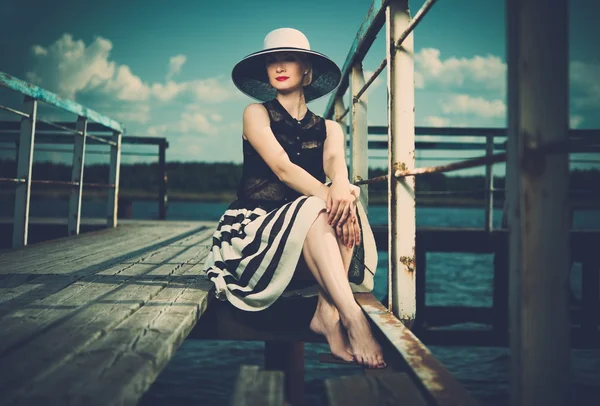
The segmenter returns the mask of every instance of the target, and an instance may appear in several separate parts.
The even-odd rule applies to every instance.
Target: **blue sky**
[[[0,70],[72,99],[124,123],[128,134],[167,137],[170,144],[166,159],[184,161],[241,161],[241,116],[245,105],[252,101],[235,89],[230,80],[231,69],[242,57],[261,48],[264,37],[270,30],[281,27],[294,27],[306,33],[313,49],[326,54],[342,67],[357,31],[371,4],[368,0],[241,1],[213,2],[186,1],[172,2],[153,0],[130,2],[107,0],[102,2],[13,0],[2,0],[0,11],[4,23],[0,28]],[[439,0],[417,29],[415,35],[416,124],[420,126],[505,126],[506,114],[504,0]],[[600,54],[592,39],[600,37],[600,29],[593,18],[600,14],[599,2],[592,0],[570,0],[571,124],[573,128],[600,128]],[[369,93],[369,124],[380,125],[386,124],[385,71]],[[385,32],[381,31],[365,60],[364,70],[373,71],[385,56]],[[0,88],[0,102],[16,108],[20,99]],[[48,108],[40,110],[40,116],[49,119],[73,119]],[[68,154],[38,153],[36,159],[71,160]],[[309,108],[318,114],[323,114],[327,98],[309,104]],[[424,1],[409,1],[414,14]],[[142,161],[148,157],[125,157],[123,162]],[[441,154],[419,152],[418,157],[435,157]],[[385,165],[385,160],[372,159],[371,166]],[[417,161],[419,167],[436,161]],[[13,118],[2,113],[0,119]],[[88,163],[101,158],[89,157]],[[386,155],[383,150],[371,154]],[[1,158],[9,153],[0,150]]]

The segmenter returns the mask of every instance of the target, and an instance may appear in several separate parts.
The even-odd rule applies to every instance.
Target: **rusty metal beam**
[[[466,390],[432,354],[428,348],[398,319],[391,313],[370,293],[355,294],[356,299],[368,317],[380,330],[393,347],[401,356],[418,382],[429,395],[433,404],[439,406],[453,406],[457,405],[468,406],[479,405],[476,401]]]
[[[366,16],[357,33],[353,43],[349,51],[345,62],[342,69],[341,83],[331,95],[323,116],[325,118],[332,119],[334,112],[334,106],[336,98],[344,95],[349,85],[349,78],[351,70],[355,63],[362,62],[363,57],[370,48],[378,33],[385,23],[385,12],[388,0],[374,0]]]

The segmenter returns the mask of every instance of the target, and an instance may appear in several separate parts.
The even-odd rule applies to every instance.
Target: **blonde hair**
[[[307,72],[304,76],[302,83],[302,86],[307,86],[311,84],[312,80],[312,65],[309,58],[307,54],[299,52],[297,55],[298,60],[302,63],[305,72]]]

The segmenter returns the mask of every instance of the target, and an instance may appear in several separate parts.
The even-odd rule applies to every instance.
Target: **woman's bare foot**
[[[314,332],[318,334],[324,335],[329,345],[333,355],[345,361],[351,362],[355,360],[350,350],[350,346],[347,335],[342,325],[337,309],[332,305],[325,302],[320,295],[316,311],[310,323],[310,329]]]
[[[346,319],[342,320],[343,325],[347,331],[351,350],[354,357],[359,364],[373,368],[385,368],[386,364],[383,357],[382,349],[373,336],[368,322],[361,309],[357,306],[356,310],[349,315],[345,315]]]

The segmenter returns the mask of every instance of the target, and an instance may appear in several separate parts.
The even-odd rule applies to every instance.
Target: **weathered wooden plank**
[[[27,96],[67,111],[79,116],[85,117],[115,131],[123,132],[124,128],[121,124],[109,118],[70,100],[62,98],[55,94],[0,71],[0,86],[8,88]]]
[[[12,308],[10,313],[0,319],[0,356],[12,348],[36,333],[68,319],[78,312],[86,308],[107,296],[121,295],[122,291],[136,291],[152,288],[156,281],[170,275],[180,264],[185,263],[192,257],[199,255],[206,255],[207,247],[202,244],[208,236],[212,234],[212,230],[200,232],[167,246],[151,249],[113,265],[102,268],[93,275],[85,276],[54,293],[20,308]]]
[[[154,249],[168,244],[198,230],[198,229],[184,233],[179,232],[174,235],[148,232],[136,240],[136,244],[132,245],[130,241],[125,240],[115,246],[94,252],[90,251],[86,255],[71,261],[63,261],[57,260],[34,267],[21,269],[13,273],[0,274],[0,317],[10,313],[15,310],[55,293],[82,278],[110,266],[128,260],[145,251]]]
[[[115,251],[126,247],[133,244],[142,246],[150,240],[161,236],[161,230],[150,230],[146,231],[138,228],[133,228],[124,233],[104,235],[102,239],[93,240],[86,242],[73,241],[59,246],[50,245],[46,249],[34,250],[36,249],[6,255],[0,269],[0,274],[26,272],[30,273],[56,263],[56,264],[65,263],[84,258],[90,255],[98,253],[105,252],[114,248]],[[125,243],[123,247],[119,245]]]
[[[212,297],[212,283],[203,277],[201,265],[195,265],[179,276],[173,278],[167,286],[117,326],[70,358],[64,365],[54,370],[47,370],[28,383],[21,391],[9,394],[21,404],[99,405],[135,405],[149,387],[197,322]]]
[[[429,394],[435,405],[440,406],[453,406],[458,404],[463,406],[478,405],[476,401],[467,391],[433,355],[430,351],[408,328],[382,305],[372,294],[359,293],[354,296],[367,316],[380,330],[413,372],[416,378]]]
[[[37,274],[44,273],[47,269],[54,268],[53,273],[67,273],[75,269],[80,269],[84,266],[94,265],[127,255],[139,249],[145,249],[153,244],[167,243],[172,238],[177,238],[187,232],[195,232],[191,227],[182,226],[178,229],[138,229],[114,239],[108,237],[106,241],[102,241],[89,247],[83,244],[73,244],[70,252],[56,252],[43,256],[38,256],[30,261],[26,258],[4,266],[0,274],[17,273],[25,272],[31,274]],[[63,268],[69,264],[73,265],[70,269]],[[196,227],[195,231],[201,229]]]
[[[329,406],[345,406],[349,405],[358,406],[390,406],[394,405],[413,406],[426,406],[427,404],[418,389],[406,373],[395,372],[375,375],[357,375],[325,380],[325,386]]]
[[[109,232],[113,232],[117,235],[127,231],[131,226],[124,228],[120,227],[114,230],[103,229],[96,231],[83,233],[77,236],[67,236],[51,240],[44,241],[31,245],[26,246],[19,249],[10,249],[0,250],[0,274],[6,264],[11,264],[19,260],[19,258],[26,258],[28,259],[53,253],[65,247],[69,247],[75,244],[75,241],[87,244],[95,240],[102,241],[105,236],[99,234]]]
[[[77,353],[122,322],[171,283],[179,283],[180,275],[195,265],[203,262],[208,249],[206,245],[196,244],[206,237],[200,236],[195,241],[191,238],[181,243],[178,247],[172,246],[162,249],[150,256],[145,261],[132,264],[118,274],[96,275],[92,278],[82,280],[39,303],[43,307],[40,313],[39,308],[31,306],[19,314],[4,318],[0,321],[1,341],[0,375],[2,379],[0,389],[4,393],[18,391],[38,374],[46,374],[68,361]]]
[[[284,375],[282,371],[260,371],[259,366],[254,366],[242,365],[235,386],[234,392],[230,404],[232,406],[280,406],[284,405]]]

